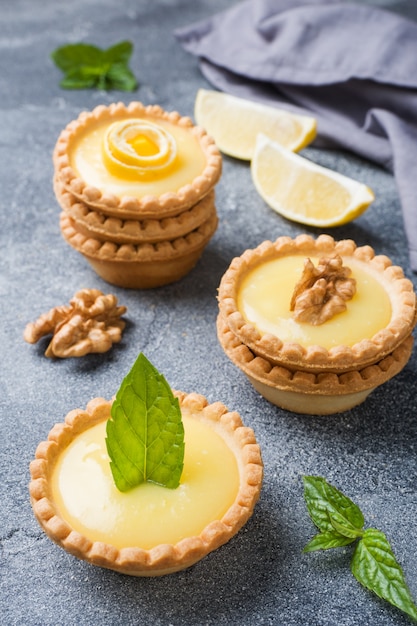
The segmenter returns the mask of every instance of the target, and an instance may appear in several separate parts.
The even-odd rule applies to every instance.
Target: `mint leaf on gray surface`
[[[326,532],[322,532],[314,536],[310,541],[305,547],[303,551],[306,552],[310,552],[320,550],[325,550],[338,547],[342,547],[348,545],[356,539],[346,537],[334,531],[328,531]]]
[[[400,565],[396,560],[391,547],[384,533],[375,529],[363,529],[364,517],[359,507],[340,491],[328,483],[324,478],[315,476],[303,476],[304,496],[310,517],[320,531],[304,548],[304,552],[311,552],[345,546],[356,543],[351,563],[351,570],[356,579],[365,587],[404,612],[417,622],[417,611]]]
[[[137,81],[128,64],[133,50],[133,44],[128,41],[123,41],[107,49],[102,49],[94,45],[82,43],[69,44],[58,48],[52,52],[51,57],[57,67],[64,73],[64,77],[60,83],[61,87],[67,89],[83,89],[96,88],[107,91],[114,89],[125,91],[133,91],[137,86]]]
[[[112,405],[111,416],[106,425],[106,446],[111,461],[110,465],[115,484],[120,491],[125,492],[147,480],[169,488],[178,488],[183,468],[184,450],[184,431],[178,399],[174,395],[166,380],[141,352],[130,371],[123,381]]]
[[[325,532],[337,530],[332,522],[332,520],[341,527],[346,527],[348,534],[343,536],[353,537],[358,536],[358,532],[363,528],[364,520],[363,514],[360,510],[351,500],[321,477],[309,476],[303,477],[304,487],[304,496],[311,519],[320,531]]]
[[[381,531],[371,528],[366,530],[360,542],[356,546],[351,565],[352,573],[361,584],[406,613],[417,621],[417,609],[412,599],[411,594],[406,583],[403,572],[394,555],[386,536]]]

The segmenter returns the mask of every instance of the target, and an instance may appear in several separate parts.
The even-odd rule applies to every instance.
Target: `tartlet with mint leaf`
[[[229,411],[221,402],[211,404],[200,394],[172,391],[165,379],[141,353],[112,401],[96,398],[87,404],[86,410],[69,411],[64,422],[53,426],[46,441],[39,444],[30,467],[31,479],[29,490],[34,514],[46,534],[69,553],[92,564],[134,576],[160,576],[188,568],[233,537],[251,516],[259,496],[263,475],[261,452],[252,429],[244,426],[238,413]]]

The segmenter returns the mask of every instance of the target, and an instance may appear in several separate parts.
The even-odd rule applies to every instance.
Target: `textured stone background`
[[[215,334],[217,284],[233,257],[267,239],[304,232],[319,234],[281,219],[263,203],[252,185],[247,164],[224,158],[224,172],[216,194],[220,226],[194,271],[177,284],[150,291],[131,291],[110,287],[95,275],[83,258],[65,243],[58,228],[59,209],[53,193],[51,153],[60,130],[82,110],[114,101],[137,99],[192,116],[196,89],[209,86],[202,77],[195,59],[183,51],[172,35],[174,29],[233,5],[232,0],[17,0],[0,2],[0,159],[0,312],[1,316],[0,439],[0,512],[1,518],[0,613],[5,626],[137,625],[257,625],[384,626],[410,623],[401,613],[364,590],[349,573],[350,548],[303,556],[302,548],[315,532],[303,504],[302,474],[323,475],[362,507],[368,524],[386,532],[407,576],[411,590],[417,598],[416,469],[417,436],[415,379],[417,365],[415,355],[400,375],[376,391],[362,406],[339,416],[321,418],[291,414],[264,402],[222,352]],[[244,421],[254,428],[264,455],[265,479],[262,496],[252,519],[232,541],[187,571],[160,579],[134,579],[87,565],[56,547],[41,531],[32,514],[27,491],[29,462],[55,422],[61,422],[70,409],[84,407],[93,396],[112,397],[141,349],[175,388],[199,392],[240,412]],[[66,303],[83,286],[115,293],[128,308],[128,325],[121,343],[107,354],[54,362],[42,356],[46,345],[30,346],[22,340],[24,325],[53,306]],[[304,153],[319,163],[362,180],[375,189],[377,200],[367,212],[352,224],[333,230],[334,238],[354,238],[359,245],[370,244],[402,266],[411,279],[396,183],[387,172],[345,153],[308,149]],[[106,47],[122,39],[133,40],[135,47],[131,65],[141,84],[136,94],[64,91],[58,86],[61,75],[48,57],[53,49],[67,42],[84,41]],[[380,0],[377,4],[417,18],[415,1]]]

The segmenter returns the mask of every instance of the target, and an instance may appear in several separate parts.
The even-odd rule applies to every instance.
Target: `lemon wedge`
[[[303,157],[288,150],[261,133],[257,139],[255,151],[251,166],[251,174],[256,189],[266,203],[278,213],[287,219],[307,225],[322,227],[336,226],[347,223],[362,214],[374,199],[374,195],[371,189],[365,185],[334,171],[318,165]]]
[[[196,94],[194,114],[197,124],[203,127],[214,140],[220,151],[230,156],[244,160],[251,160],[253,156],[258,133],[262,132],[288,149],[294,151],[300,150],[312,141],[316,135],[316,121],[313,117],[297,115],[278,108],[268,106],[217,91],[201,89]]]

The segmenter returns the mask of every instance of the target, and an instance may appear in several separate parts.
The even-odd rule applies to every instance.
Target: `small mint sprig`
[[[52,52],[51,57],[57,67],[64,73],[64,78],[60,81],[60,86],[65,89],[83,89],[96,88],[107,91],[114,89],[122,91],[134,91],[137,86],[137,81],[128,64],[133,50],[133,44],[129,41],[122,41],[106,49],[102,49],[94,45],[83,43],[77,43],[61,46]]]
[[[142,483],[148,481],[173,489],[178,487],[183,469],[184,451],[184,430],[181,411],[178,400],[173,394],[166,380],[141,352],[132,368],[122,382],[111,408],[111,416],[106,425],[106,445],[110,460],[110,466],[115,484],[120,491],[125,492]]]
[[[417,622],[417,608],[413,601],[401,567],[396,560],[389,543],[383,532],[373,528],[364,529],[364,517],[359,507],[341,492],[321,477],[313,476],[303,476],[304,495],[309,515],[320,532],[304,547],[304,552],[309,552],[345,546],[356,542],[351,563],[351,570],[355,578],[365,587],[404,612]]]

